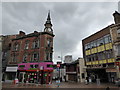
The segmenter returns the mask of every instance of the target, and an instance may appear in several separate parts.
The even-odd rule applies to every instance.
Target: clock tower
[[[44,27],[44,32],[47,32],[53,34],[53,31],[51,21],[50,15],[50,11],[49,10],[47,20],[45,24],[44,23],[45,29]]]

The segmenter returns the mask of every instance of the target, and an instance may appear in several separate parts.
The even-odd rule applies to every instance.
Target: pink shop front
[[[44,84],[48,84],[52,83],[52,77],[53,67],[53,63],[51,62],[42,62],[40,63],[24,63],[18,64],[18,70],[17,75],[19,82],[26,83],[33,83]]]

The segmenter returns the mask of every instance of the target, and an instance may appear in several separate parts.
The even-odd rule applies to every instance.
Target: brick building
[[[6,69],[6,77],[9,79],[14,80],[16,76],[17,77],[21,77],[18,79],[22,79],[20,81],[22,82],[26,80],[23,80],[26,74],[27,76],[28,74],[29,73],[25,71],[29,69],[27,69],[25,68],[28,68],[28,64],[30,64],[30,67],[32,70],[29,70],[31,73],[32,75],[32,72],[35,76],[40,69],[40,66],[38,65],[42,65],[39,63],[48,62],[48,63],[51,62],[52,64],[53,54],[53,38],[54,36],[51,22],[50,13],[49,11],[46,23],[44,25],[45,27],[43,32],[39,32],[35,31],[34,32],[29,34],[25,34],[25,32],[21,31],[20,30],[18,36],[14,39],[12,39],[11,49],[10,54],[11,52],[11,58],[9,58],[8,65]],[[30,81],[34,83],[36,81]],[[38,75],[37,77],[39,78]],[[21,67],[22,65],[22,69]],[[34,71],[33,69],[35,69]],[[45,67],[44,68],[45,70]]]
[[[1,40],[1,47],[2,51],[1,49],[1,54],[2,60],[1,58],[2,62],[2,79],[4,82],[6,68],[8,61],[11,57],[10,54],[11,47],[12,39],[16,38],[18,36],[16,35],[5,35],[7,36],[2,35],[0,36]]]
[[[111,32],[111,27],[115,26],[117,21],[118,23],[120,19],[119,19],[120,17],[118,17],[119,15],[118,13],[117,16],[118,14],[117,18],[114,16],[115,14],[113,15],[115,20],[115,24],[112,24],[106,27],[90,36],[82,40],[83,48],[83,54],[85,62],[85,64],[87,67],[86,72],[87,70],[88,76],[89,77],[91,77],[94,83],[97,77],[98,78],[103,82],[113,82],[116,77],[117,79],[117,72],[115,64],[116,59],[115,59],[113,46],[114,42],[113,44],[113,38]],[[117,13],[116,11],[115,13]]]

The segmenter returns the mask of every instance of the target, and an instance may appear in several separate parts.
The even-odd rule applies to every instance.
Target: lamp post
[[[37,70],[37,85],[39,81],[39,70]]]

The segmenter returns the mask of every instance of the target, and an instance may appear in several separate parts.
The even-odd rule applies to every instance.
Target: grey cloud
[[[61,53],[62,51],[63,55],[63,56],[69,53],[74,54],[74,59],[76,59],[78,57],[82,57],[82,47],[80,44],[80,41],[84,38],[98,31],[108,25],[108,23],[113,22],[113,17],[112,15],[115,10],[117,10],[117,3],[111,2],[113,3],[105,2],[95,2],[97,3],[90,2],[68,3],[63,2],[59,3],[58,2],[52,3],[54,2],[46,3],[32,3],[26,2],[22,3],[3,3],[2,8],[3,9],[2,18],[3,22],[2,23],[3,29],[3,34],[17,34],[19,29],[23,29],[26,33],[30,33],[32,32],[36,29],[39,31],[43,31],[44,27],[44,24],[46,20],[48,11],[49,10],[51,11],[51,15],[53,26],[54,31],[55,35],[54,42],[54,61],[58,60],[57,55],[58,57]],[[79,45],[81,47],[77,49],[76,49]],[[81,56],[76,56],[79,55]]]

